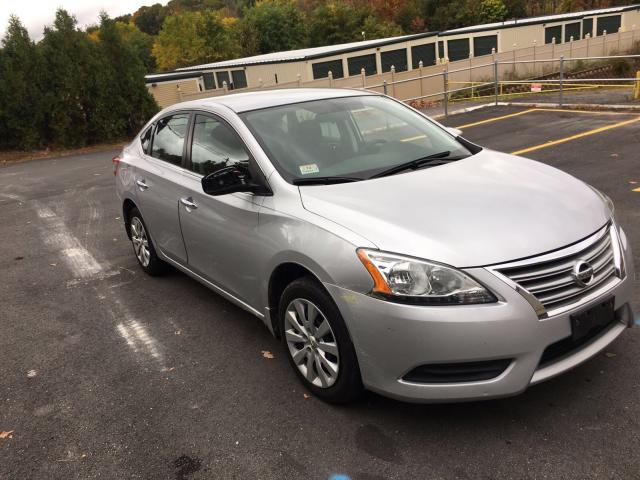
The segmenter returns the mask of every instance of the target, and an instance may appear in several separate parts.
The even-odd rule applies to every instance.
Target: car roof
[[[362,90],[350,89],[315,88],[297,88],[293,89],[277,89],[238,93],[200,99],[175,104],[164,111],[184,109],[207,108],[222,105],[227,107],[237,113],[253,110],[304,102],[309,101],[367,95],[376,95],[376,93]]]

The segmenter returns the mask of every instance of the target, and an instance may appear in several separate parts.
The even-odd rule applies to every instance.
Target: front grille
[[[475,382],[487,380],[495,378],[503,373],[513,360],[510,359],[495,360],[474,362],[442,364],[427,364],[416,367],[404,376],[403,380],[415,383],[458,383]]]
[[[500,273],[506,276],[533,295],[548,311],[568,306],[578,302],[589,292],[616,276],[616,268],[611,234],[608,227],[593,237],[594,242],[579,252],[537,263],[534,258],[531,263],[520,266],[495,269]],[[586,286],[579,286],[572,274],[575,264],[580,260],[588,262],[593,268],[594,272],[593,280]]]

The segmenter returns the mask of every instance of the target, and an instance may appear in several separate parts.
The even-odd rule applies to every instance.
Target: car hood
[[[544,253],[568,245],[586,237],[607,223],[612,214],[600,195],[585,183],[557,169],[538,162],[488,150],[484,150],[474,156],[449,164],[367,181],[333,185],[299,187],[304,208],[343,226],[366,238],[382,250],[442,262],[462,268],[495,264]]]

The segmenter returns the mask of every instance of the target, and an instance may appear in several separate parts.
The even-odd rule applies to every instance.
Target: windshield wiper
[[[451,161],[459,160],[466,157],[450,157],[451,153],[450,151],[443,151],[407,162],[391,167],[368,178],[377,178],[392,175],[407,170],[411,169],[415,170],[438,159],[446,160],[445,164]]]
[[[361,178],[356,177],[336,176],[326,176],[324,177],[296,178],[291,182],[295,185],[303,186],[304,185],[324,185],[344,183],[354,182],[364,180]]]

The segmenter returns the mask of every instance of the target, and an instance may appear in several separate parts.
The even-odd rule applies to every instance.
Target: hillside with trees
[[[74,147],[103,142],[111,142],[132,136],[158,108],[144,84],[144,74],[157,71],[166,71],[185,66],[283,50],[334,44],[427,31],[438,31],[463,26],[531,16],[631,4],[633,1],[588,0],[299,0],[171,0],[165,6],[159,3],[139,8],[136,12],[112,19],[104,12],[96,25],[81,30],[72,14],[60,9],[38,43],[32,40],[18,18],[12,17],[0,46],[0,149],[34,149],[48,147]]]

